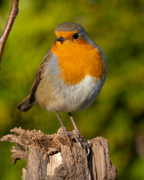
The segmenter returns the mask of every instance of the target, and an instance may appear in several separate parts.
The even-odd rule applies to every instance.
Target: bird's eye
[[[78,39],[79,35],[78,37],[78,33],[75,33],[73,36],[74,39]]]

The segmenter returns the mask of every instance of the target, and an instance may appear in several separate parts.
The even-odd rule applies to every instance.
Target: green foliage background
[[[140,180],[144,179],[144,52],[144,0],[113,0],[109,1],[99,0],[40,0],[20,0],[19,5],[19,12],[5,47],[2,60],[0,75],[0,138],[9,133],[10,129],[20,126],[25,129],[35,129],[40,130],[47,134],[51,134],[56,132],[60,126],[60,124],[55,114],[46,112],[37,103],[29,112],[25,113],[18,112],[16,109],[17,104],[28,94],[36,72],[45,54],[53,43],[55,38],[54,31],[57,25],[63,22],[76,22],[82,25],[86,30],[91,38],[101,47],[105,54],[107,60],[108,70],[106,82],[97,100],[88,108],[81,112],[73,113],[74,118],[81,133],[87,139],[91,139],[97,136],[102,136],[108,140],[110,149],[110,155],[112,163],[117,167],[119,180],[129,179],[130,180]],[[21,168],[25,166],[25,161],[20,159],[14,167],[11,162],[11,154],[10,150],[13,145],[8,142],[0,142],[0,179],[4,180],[13,179],[17,180],[21,179]],[[11,0],[0,0],[0,34],[2,34],[10,10]],[[71,123],[67,114],[63,113],[61,115],[64,123],[68,130],[72,129]]]

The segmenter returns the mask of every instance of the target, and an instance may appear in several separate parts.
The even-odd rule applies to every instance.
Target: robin
[[[68,113],[72,122],[74,129],[76,133],[80,134],[78,129],[71,114],[71,112],[83,110],[92,104],[97,97],[100,92],[105,81],[107,69],[106,60],[103,52],[91,39],[85,31],[81,25],[74,23],[69,22],[67,23],[63,23],[57,26],[55,33],[56,38],[53,45],[48,51],[45,56],[37,72],[29,94],[17,107],[18,110],[23,111],[27,111],[37,102],[44,108],[49,112],[55,112],[58,118],[69,141],[70,142],[68,135],[69,135],[64,126],[60,117],[59,112],[64,112]]]

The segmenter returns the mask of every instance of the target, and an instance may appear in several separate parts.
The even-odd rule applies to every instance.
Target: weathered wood
[[[22,179],[25,180],[86,180],[116,180],[117,176],[117,170],[115,166],[113,166],[110,160],[109,153],[108,141],[102,137],[98,137],[93,139],[89,141],[89,146],[90,152],[87,156],[88,149],[87,148],[87,144],[82,137],[78,137],[82,148],[72,135],[70,137],[72,144],[71,148],[69,143],[65,136],[66,135],[60,135],[56,134],[50,135],[45,135],[40,131],[32,130],[34,131],[24,130],[20,128],[15,128],[11,130],[14,134],[7,135],[2,138],[1,141],[8,141],[17,143],[17,147],[12,148],[13,155],[11,156],[15,165],[17,159],[23,158],[27,160],[26,170],[24,167],[22,170],[23,174]],[[58,132],[62,131],[60,129]]]

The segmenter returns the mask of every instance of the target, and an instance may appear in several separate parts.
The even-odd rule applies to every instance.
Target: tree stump
[[[27,160],[26,170],[24,167],[22,170],[23,175],[22,176],[22,180],[117,180],[117,168],[112,164],[110,160],[109,153],[108,141],[102,137],[98,137],[93,139],[89,141],[89,148],[90,152],[88,153],[87,145],[86,140],[85,142],[81,136],[80,140],[82,145],[82,148],[72,135],[70,138],[72,143],[71,147],[69,143],[65,136],[66,135],[60,135],[56,134],[50,135],[44,135],[40,130],[38,131],[34,130],[30,131],[28,130],[24,130],[20,128],[15,128],[10,131],[15,134],[9,134],[3,137],[0,141],[9,141],[12,143],[17,143],[17,147],[12,148],[12,153],[13,164],[15,164],[17,160],[22,158]],[[61,128],[57,131],[61,133]]]

